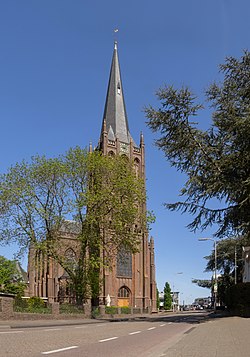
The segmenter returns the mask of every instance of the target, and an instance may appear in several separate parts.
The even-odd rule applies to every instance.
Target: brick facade
[[[138,229],[138,236],[140,240],[140,252],[132,255],[130,263],[130,270],[125,271],[119,270],[115,261],[113,270],[103,269],[100,273],[103,282],[100,294],[99,300],[101,304],[107,303],[113,306],[128,306],[154,312],[157,311],[156,304],[156,290],[155,273],[154,242],[153,238],[149,239],[147,230],[142,231]],[[140,146],[136,145],[129,132],[120,73],[117,50],[117,44],[115,46],[111,68],[109,84],[100,139],[99,148],[105,155],[126,155],[133,164],[137,175],[145,180],[145,149],[143,135],[140,136]],[[29,280],[29,295],[45,297],[50,302],[58,301],[63,284],[68,279],[64,274],[64,270],[58,263],[53,260],[40,255],[31,247],[29,254],[29,264],[28,268]],[[60,252],[63,254],[71,248],[77,255],[79,249],[74,234],[70,234],[62,233],[61,237]],[[146,215],[146,206],[138,208]]]

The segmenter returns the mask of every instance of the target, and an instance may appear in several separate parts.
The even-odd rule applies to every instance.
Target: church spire
[[[115,40],[112,62],[111,67],[108,87],[105,106],[103,120],[103,125],[106,121],[106,128],[108,135],[108,139],[113,140],[118,138],[120,142],[123,142],[129,144],[131,136],[129,132],[129,128],[128,123],[124,98],[123,90],[120,71],[117,47],[117,43]]]

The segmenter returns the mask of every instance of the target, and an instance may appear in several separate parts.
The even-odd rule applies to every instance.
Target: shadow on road
[[[147,316],[135,317],[129,318],[131,317],[124,318],[118,319],[120,318],[114,318],[109,320],[110,322],[125,321],[147,321],[154,322],[154,321],[170,323],[183,323],[198,324],[216,318],[228,317],[229,315],[225,313],[216,313],[209,311],[211,312],[203,312],[205,311],[200,312],[196,311],[198,312],[181,312],[174,314],[169,315],[167,314],[161,313],[154,316]]]

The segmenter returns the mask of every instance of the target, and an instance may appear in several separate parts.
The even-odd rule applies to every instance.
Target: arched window
[[[130,294],[130,292],[128,288],[124,286],[120,288],[118,292],[118,298],[129,298]]]
[[[123,160],[124,158],[124,162],[129,162],[129,158],[126,154],[122,153],[121,156]]]
[[[77,262],[76,254],[72,248],[68,248],[65,252],[65,262],[69,267],[71,269],[75,269]]]
[[[108,156],[113,157],[115,156],[115,154],[112,150],[108,152]]]

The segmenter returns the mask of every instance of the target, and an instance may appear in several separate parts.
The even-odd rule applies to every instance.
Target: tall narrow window
[[[122,249],[118,252],[117,257],[117,276],[126,277],[132,278],[132,254],[129,252],[127,252],[123,249]]]
[[[76,254],[72,248],[68,248],[65,252],[65,259],[67,266],[71,269],[75,269],[77,264],[77,261]]]
[[[136,176],[137,177],[139,177],[140,173],[140,163],[139,159],[135,158],[134,163],[134,168]]]

